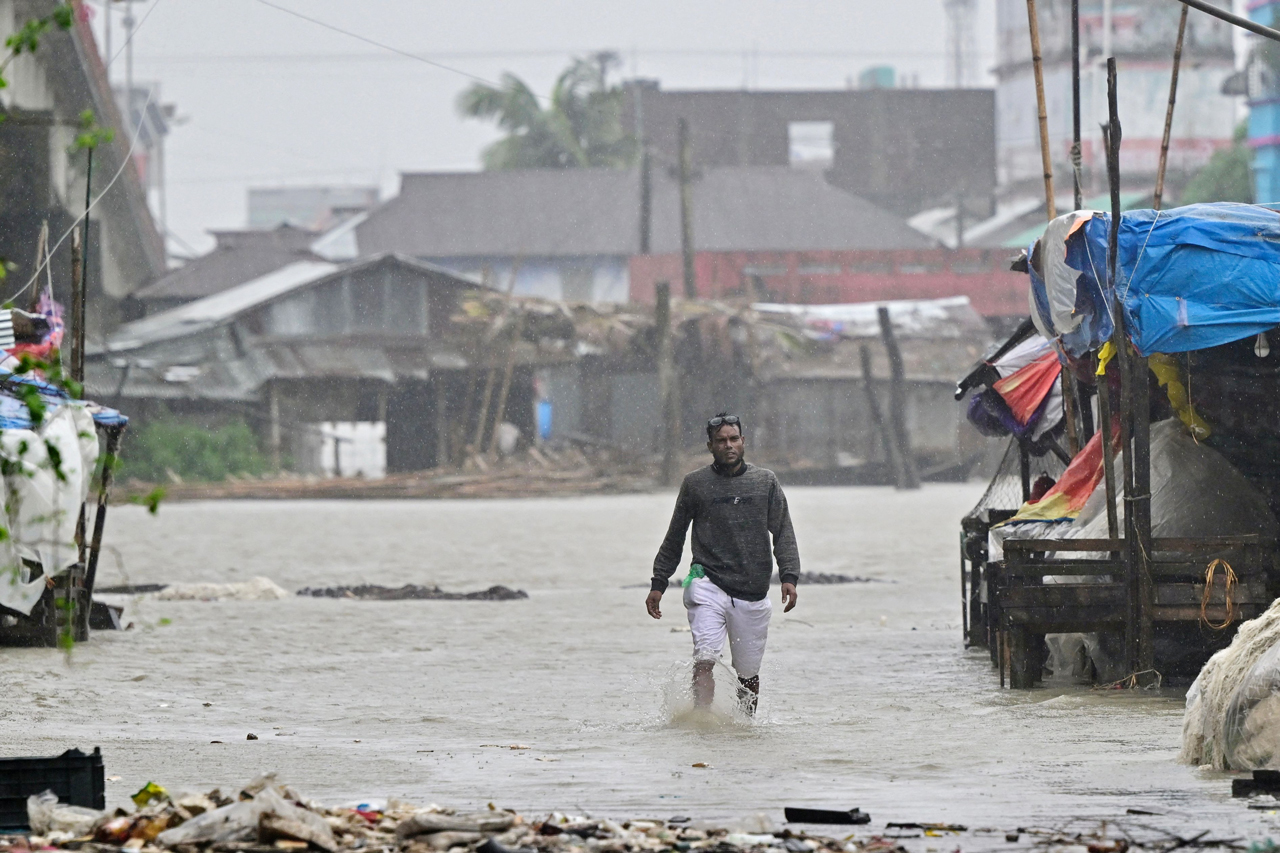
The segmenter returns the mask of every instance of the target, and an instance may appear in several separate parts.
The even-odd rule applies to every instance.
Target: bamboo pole
[[[1081,116],[1079,18],[1079,0],[1071,0],[1071,29],[1073,144],[1071,154],[1073,178],[1073,201],[1075,210],[1080,210],[1083,206],[1080,168],[1081,160]]]
[[[64,367],[64,370],[74,378],[75,368],[77,360],[76,347],[79,340],[77,330],[83,322],[80,313],[82,304],[79,295],[82,278],[81,272],[83,263],[83,245],[80,230],[73,230],[71,252],[71,322],[70,329],[64,331],[63,345],[66,355],[59,353],[59,360]]]
[[[84,383],[84,368],[86,341],[87,303],[87,292],[89,264],[89,250],[91,190],[94,147],[89,147],[87,151],[85,210],[83,226],[82,253],[77,308],[78,322],[74,328],[75,344],[75,358],[72,365],[72,377],[79,383]]]
[[[1153,199],[1153,209],[1161,210],[1171,135],[1171,130],[1174,113],[1180,66],[1188,15],[1188,6],[1182,5],[1178,31],[1175,46],[1168,100],[1156,181]]]
[[[1037,102],[1042,161],[1044,176],[1047,219],[1052,220],[1057,216],[1054,193],[1053,179],[1047,117],[1046,99],[1044,87],[1040,39],[1035,0],[1027,0],[1027,5],[1032,53],[1032,60]]]

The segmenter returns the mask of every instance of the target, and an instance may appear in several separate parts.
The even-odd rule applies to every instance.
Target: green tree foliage
[[[259,475],[267,471],[267,463],[259,449],[256,436],[245,422],[233,422],[216,428],[194,421],[170,417],[145,423],[133,434],[123,457],[122,476],[150,482],[166,482],[174,475],[184,480],[205,481],[221,481],[232,475]]]
[[[1236,128],[1232,146],[1214,152],[1208,163],[1191,178],[1181,196],[1180,203],[1186,204],[1224,201],[1254,203],[1255,185],[1251,167],[1252,151],[1245,143],[1248,128],[1243,123]]]
[[[634,162],[639,148],[634,138],[623,129],[623,88],[609,80],[611,71],[620,63],[617,54],[604,52],[577,59],[558,77],[547,105],[518,77],[504,72],[499,87],[477,82],[460,94],[456,106],[464,116],[493,121],[508,135],[483,151],[485,169],[604,167],[624,167]]]

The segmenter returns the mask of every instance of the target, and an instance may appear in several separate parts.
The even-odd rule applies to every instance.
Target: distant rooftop
[[[629,255],[639,252],[641,178],[637,169],[537,169],[466,173],[423,173],[403,175],[401,194],[375,210],[355,228],[361,253],[397,251],[424,257],[529,257]],[[781,166],[749,166],[700,169],[693,187],[693,242],[698,251],[889,249],[929,248],[935,243],[910,227],[896,215],[828,184],[818,172]],[[661,166],[652,171],[651,253],[680,252],[679,194],[676,180]]]

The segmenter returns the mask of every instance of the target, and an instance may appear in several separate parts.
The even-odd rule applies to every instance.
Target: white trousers
[[[694,644],[694,659],[698,661],[714,661],[720,658],[727,639],[731,652],[732,666],[740,678],[746,679],[758,675],[765,648],[772,607],[769,597],[754,602],[733,599],[707,578],[695,578],[684,590],[683,596]]]

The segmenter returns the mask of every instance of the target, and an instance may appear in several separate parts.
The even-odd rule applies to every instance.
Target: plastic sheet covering
[[[1091,211],[1074,211],[1059,216],[1050,222],[1040,240],[1041,248],[1039,255],[1042,287],[1030,289],[1031,317],[1043,337],[1051,338],[1070,333],[1078,328],[1087,315],[1076,310],[1081,296],[1081,289],[1078,271],[1072,268],[1068,260],[1069,238],[1084,226],[1095,214]]]
[[[983,435],[992,436],[1014,435],[1037,440],[1062,422],[1064,411],[1060,377],[1061,369],[1053,343],[1039,335],[1033,335],[990,364],[1001,378],[993,387],[971,397],[966,417]]]
[[[1026,424],[1032,415],[1039,410],[1046,397],[1054,391],[1061,369],[1056,353],[1050,350],[1022,368],[995,383],[992,388],[1004,398],[1019,423]]]
[[[1140,354],[1173,353],[1207,348],[1246,338],[1280,325],[1280,214],[1260,206],[1224,202],[1186,206],[1165,211],[1140,210],[1123,213],[1118,235],[1117,289],[1121,299],[1126,331]],[[1064,349],[1074,357],[1096,349],[1110,337],[1110,322],[1103,293],[1106,280],[1105,262],[1111,216],[1096,212],[1077,230],[1053,241],[1048,231],[1041,247],[1045,277],[1031,270],[1033,317],[1046,333],[1059,335]],[[1054,321],[1062,316],[1066,295],[1050,261],[1065,249],[1066,264],[1077,272],[1073,328],[1059,327]]]
[[[0,429],[0,462],[4,464],[3,494],[8,535],[0,545],[0,605],[27,615],[42,596],[45,585],[43,577],[33,578],[23,559],[38,562],[47,576],[54,576],[79,559],[74,537],[79,510],[88,493],[98,455],[98,443],[92,417],[84,405],[68,401],[47,419],[38,433],[29,429]]]
[[[1231,645],[1215,654],[1204,666],[1187,694],[1179,762],[1192,765],[1207,765],[1219,770],[1280,769],[1277,753],[1280,741],[1280,605],[1280,599],[1260,616],[1241,624]]]
[[[1179,420],[1171,418],[1151,425],[1151,507],[1153,536],[1160,538],[1214,536],[1255,533],[1274,538],[1280,530],[1264,496],[1216,450],[1193,440]],[[1074,521],[1047,527],[1044,522],[1030,521],[1008,524],[992,529],[989,538],[990,560],[1003,559],[1003,542],[1015,538],[1108,538],[1105,485],[1101,476]],[[1122,490],[1123,454],[1117,453],[1115,463],[1118,490]],[[1117,517],[1123,527],[1124,500],[1117,495]],[[1087,558],[1086,554],[1066,555]]]
[[[1037,501],[1024,503],[1010,523],[1023,521],[1051,521],[1073,519],[1079,516],[1088,500],[1096,491],[1104,476],[1102,433],[1098,431],[1075,457],[1054,485]]]

